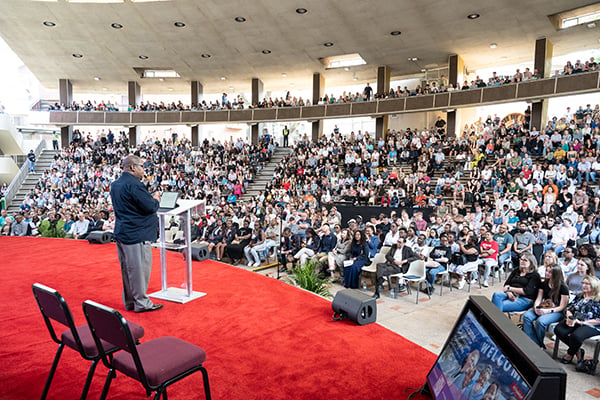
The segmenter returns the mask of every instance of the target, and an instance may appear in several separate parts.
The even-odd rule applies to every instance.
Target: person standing
[[[36,158],[35,154],[33,150],[30,150],[30,151],[27,156],[29,163],[29,172],[31,172],[35,173],[35,166]]]
[[[283,136],[283,147],[288,147],[289,136],[290,132],[288,127],[285,125],[282,132]]]
[[[52,136],[53,150],[59,150],[59,136],[56,131],[53,131]]]
[[[159,207],[159,193],[150,194],[140,180],[144,177],[143,160],[139,157],[129,154],[122,162],[123,173],[112,185],[110,192],[114,211],[116,217],[114,235],[117,245],[118,256],[121,267],[123,286],[123,301],[127,311],[135,310],[137,313],[162,309],[163,304],[154,304],[146,294],[148,288],[152,264],[151,243],[158,239],[158,218],[156,214]]]
[[[369,83],[367,83],[365,89],[364,87],[363,96],[365,100],[366,101],[370,101],[373,91],[373,89],[371,88]]]

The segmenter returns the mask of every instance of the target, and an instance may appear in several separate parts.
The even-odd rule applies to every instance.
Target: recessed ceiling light
[[[159,78],[160,83],[161,82],[164,82],[164,78]]]
[[[354,77],[353,80],[356,81],[359,79],[356,77]]]
[[[296,11],[296,13],[301,14],[306,14],[308,10],[305,8],[298,8],[294,11]]]
[[[348,67],[344,67],[344,71],[350,71],[350,68]]]
[[[141,55],[137,58],[144,60],[148,59],[148,56],[144,55]]]
[[[424,67],[423,69],[422,67],[421,72],[426,72],[427,71]]]
[[[322,44],[326,47],[331,47],[335,44],[332,42],[326,42]]]
[[[235,21],[241,23],[246,22],[246,18],[239,16],[238,16],[234,18]]]
[[[103,88],[101,89],[105,91],[109,89],[105,87],[103,87]]]
[[[493,49],[497,48],[497,44],[496,43],[492,43],[488,46],[492,49]]]
[[[176,27],[181,28],[186,26],[186,24],[182,22],[178,22],[180,21],[174,23],[175,28]]]
[[[207,53],[205,53],[201,54],[201,57],[204,58],[210,58],[211,56],[211,55]]]
[[[412,57],[408,59],[413,62],[414,62],[418,60],[418,58],[416,57]]]
[[[229,90],[233,91],[235,89],[233,88],[235,87],[231,86],[230,85]]]
[[[221,80],[223,81],[227,79],[225,76],[221,76],[220,79]]]
[[[169,87],[168,90],[169,91],[173,91],[173,88]]]
[[[94,78],[95,81],[100,81],[101,79],[101,78],[97,76],[95,77]]]
[[[123,27],[123,25],[119,23],[112,23],[111,26],[112,28],[117,29],[122,29]]]
[[[75,58],[83,58],[83,55],[78,53],[75,53],[71,55]]]
[[[44,20],[43,25],[47,27],[52,27],[56,26],[56,23],[55,23],[51,21],[45,21]]]
[[[591,29],[596,27],[597,26],[595,22],[591,22],[587,24],[587,28]]]
[[[467,16],[467,18],[472,20],[477,19],[480,17],[480,14],[476,13],[472,13]]]
[[[266,54],[271,54],[271,50],[265,49],[261,51],[263,52],[261,53]]]
[[[281,77],[287,77],[287,74],[285,73],[280,74],[283,76]]]
[[[398,30],[390,32],[390,35],[395,36],[401,35],[401,31],[396,31]]]

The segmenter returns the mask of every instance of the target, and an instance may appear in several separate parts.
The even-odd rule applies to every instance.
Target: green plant
[[[290,283],[324,297],[331,298],[332,296],[329,290],[329,282],[327,278],[321,278],[317,269],[319,263],[309,259],[304,267],[298,267],[293,270],[293,274],[289,276],[286,280]]]

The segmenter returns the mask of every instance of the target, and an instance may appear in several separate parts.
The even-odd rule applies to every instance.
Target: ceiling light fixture
[[[354,77],[353,80],[356,81],[359,79],[356,77]]]
[[[467,18],[471,20],[474,20],[479,18],[480,16],[481,15],[477,13],[473,13],[468,15],[467,14]]]
[[[97,76],[95,77],[94,78],[95,81],[100,81],[101,79],[101,78]]]
[[[298,8],[294,11],[296,11],[296,13],[301,14],[305,14],[309,11],[305,8]]]
[[[71,55],[75,58],[83,58],[83,55],[78,53],[75,53]]]
[[[234,18],[235,21],[241,23],[246,22],[246,18],[239,16],[238,16]]]
[[[596,27],[597,26],[595,22],[592,22],[587,24],[587,28],[592,29]]]
[[[107,91],[109,89],[105,87],[102,88],[103,91]]]
[[[173,91],[173,88],[169,87],[168,90],[169,91]]]
[[[225,76],[221,76],[220,79],[221,80],[223,81],[227,79]]]
[[[207,53],[205,53],[201,54],[201,57],[204,58],[210,58],[211,56],[211,55]]]
[[[350,68],[349,67],[345,67],[344,70],[345,71],[350,71]]]
[[[186,26],[186,24],[182,22],[178,22],[180,21],[174,23],[175,28],[176,27],[181,28]]]
[[[398,30],[390,32],[390,35],[394,36],[398,36],[401,35],[401,31],[396,31]]]
[[[493,49],[497,48],[497,44],[496,43],[492,43],[488,46],[492,49]]]
[[[119,23],[112,23],[111,26],[112,28],[117,29],[122,29],[123,27],[123,25]]]
[[[261,53],[266,54],[271,54],[271,50],[265,49],[261,51],[263,52]]]
[[[427,71],[424,67],[423,69],[422,67],[421,72],[423,72],[423,73]]]
[[[415,62],[419,59],[416,57],[412,57],[408,59],[410,60],[409,61]]]
[[[283,76],[281,77],[287,77],[287,74],[285,73],[280,74]]]
[[[161,82],[164,82],[164,78],[159,78],[160,83]]]
[[[334,46],[334,43],[332,42],[327,42],[323,43],[323,46],[327,47],[331,47]]]
[[[47,27],[52,27],[56,26],[56,23],[55,23],[51,21],[45,21],[44,20],[43,25]]]
[[[137,58],[144,60],[148,59],[148,56],[144,55],[141,55]]]

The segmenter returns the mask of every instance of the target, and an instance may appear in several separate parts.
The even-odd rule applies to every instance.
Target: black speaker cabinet
[[[92,243],[103,244],[108,243],[112,241],[112,233],[107,231],[93,231],[88,234],[86,238],[90,244]]]
[[[332,303],[332,308],[335,313],[360,325],[368,324],[376,321],[377,308],[376,299],[361,292],[350,289],[345,289],[337,292]]]
[[[192,256],[192,260],[198,261],[202,261],[208,259],[209,257],[208,248],[206,245],[202,244],[192,244],[191,247]]]

